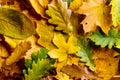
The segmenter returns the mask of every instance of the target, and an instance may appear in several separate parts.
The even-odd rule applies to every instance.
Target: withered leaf
[[[98,76],[94,73],[90,71],[86,68],[84,64],[80,63],[77,67],[77,65],[67,65],[62,68],[61,71],[65,73],[71,77],[76,79],[74,80],[81,79],[82,77],[86,77],[88,79],[96,79],[97,77]]]
[[[99,50],[97,47],[94,51],[94,60],[96,67],[96,71],[95,72],[99,75],[97,76],[101,77],[96,80],[110,80],[116,73],[118,69],[118,65],[119,59],[118,58],[114,58],[117,53],[118,55],[118,53],[111,49],[105,48],[101,48],[103,49],[99,48]]]
[[[11,54],[6,60],[6,65],[9,65],[17,61],[24,56],[27,51],[27,50],[31,48],[31,44],[30,43],[25,41],[26,42],[23,42],[17,46]]]

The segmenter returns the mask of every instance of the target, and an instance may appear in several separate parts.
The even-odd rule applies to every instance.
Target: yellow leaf
[[[42,20],[38,22],[37,25],[37,29],[36,30],[38,34],[40,37],[38,40],[38,44],[39,44],[44,47],[48,49],[52,49],[55,48],[55,47],[52,42],[53,36],[54,38],[54,32],[55,34],[54,29],[54,27],[50,25],[47,25],[45,20]]]
[[[31,4],[37,13],[41,15],[41,16],[45,18],[45,11],[47,4],[51,1],[49,0],[29,0]]]
[[[82,5],[82,1],[84,0],[74,0],[70,3],[70,7],[68,7],[74,11],[78,9],[80,9],[78,8]]]
[[[72,31],[72,27],[74,26],[71,25],[70,18],[71,14],[71,10],[68,9],[67,4],[68,3],[61,1],[63,0],[53,0],[51,4],[48,5],[48,10],[46,10],[46,14],[51,17],[50,18],[48,21],[51,25],[52,24],[57,25],[55,29],[59,31],[64,31],[62,32],[68,33]]]
[[[99,78],[96,80],[110,80],[116,73],[118,69],[118,67],[119,59],[114,57],[116,56],[114,55],[118,54],[118,53],[111,49],[104,48],[102,49],[98,48],[100,49],[95,49],[94,52],[94,61],[96,65],[96,73],[97,73]]]
[[[5,36],[4,35],[5,40],[10,46],[11,48],[15,48],[19,43],[20,45],[21,40],[15,39]]]
[[[31,59],[31,55],[32,53],[36,53],[40,50],[41,46],[40,47],[37,43],[38,38],[34,35],[30,37],[28,37],[25,41],[32,43],[31,44],[31,49],[30,49],[26,52],[25,59]]]
[[[48,4],[51,0],[38,0],[41,6],[46,8]]]
[[[86,2],[85,0],[76,12],[80,14],[85,14],[86,15],[85,19],[80,23],[83,24],[83,28],[86,33],[89,32],[96,30],[97,26],[99,26],[102,30],[104,33],[108,34],[108,32],[110,29],[111,24],[112,20],[111,22],[111,17],[109,13],[110,11],[110,7],[106,5],[105,6],[104,0],[87,0]]]
[[[0,44],[0,57],[8,57],[9,55],[7,50],[4,46]]]
[[[66,74],[62,72],[57,72],[57,74],[56,78],[59,80],[72,80],[74,79],[70,79],[70,77]]]
[[[17,45],[17,46],[11,54],[6,60],[6,65],[10,65],[15,62],[18,61],[22,56],[23,58],[23,56],[27,51],[27,50],[31,48],[31,44],[30,43],[25,41],[25,42],[20,43],[22,44]]]
[[[53,40],[53,42],[59,49],[66,50],[67,46],[66,40],[64,36],[60,34],[55,34]]]
[[[57,49],[52,49],[48,54],[51,58],[55,58],[58,59],[58,63],[56,65],[58,66],[56,66],[58,71],[65,65],[67,64],[72,65],[73,64],[77,64],[78,63],[78,59],[77,58],[73,58],[72,55],[75,54],[79,49],[80,51],[80,47],[79,47],[75,44],[77,44],[77,38],[74,36],[73,35],[69,36],[68,40],[66,40],[66,38],[61,34],[57,34],[57,33],[54,35],[53,42],[57,47]]]
[[[74,53],[77,51],[80,50],[80,47],[75,45],[77,44],[77,38],[73,35],[71,35],[68,40],[67,43],[68,53],[71,53],[69,54]],[[73,47],[73,45],[74,45],[74,46]]]

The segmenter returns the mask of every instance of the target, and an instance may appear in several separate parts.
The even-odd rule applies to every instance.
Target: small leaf
[[[112,48],[113,46],[118,45],[120,44],[120,30],[118,30],[118,34],[113,28],[111,28],[107,36],[106,34],[100,32],[99,30],[95,31],[89,38],[94,42],[95,42],[96,45],[100,45],[102,48],[108,46],[108,48]]]
[[[48,5],[48,10],[46,10],[46,14],[51,17],[48,21],[48,22],[52,24],[57,25],[56,30],[65,32],[66,33],[70,32],[71,31],[71,27],[72,27],[70,24],[70,19],[71,11],[67,9],[67,5],[65,1],[64,3],[62,0],[53,0],[53,2],[52,3]]]
[[[31,19],[29,19],[22,13],[18,11],[12,9],[4,8],[0,7],[0,34],[14,38],[23,39],[28,37],[34,34],[35,32],[35,28],[33,24],[30,20]]]
[[[81,57],[81,59],[80,60],[87,63],[85,64],[90,67],[91,70],[95,70],[95,66],[92,56],[92,48],[88,41],[86,39],[85,41],[85,37],[84,39],[79,39],[78,44],[81,48],[78,52],[78,53],[75,54],[79,57]]]
[[[47,59],[42,59],[41,61],[39,58],[37,62],[34,62],[33,60],[32,67],[33,68],[28,68],[28,73],[27,75],[24,71],[25,75],[25,80],[36,80],[40,79],[48,74],[49,74],[49,70],[52,68],[52,64],[48,62],[50,61]]]

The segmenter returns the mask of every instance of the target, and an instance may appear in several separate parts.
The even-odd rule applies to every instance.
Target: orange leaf
[[[108,32],[110,28],[111,22],[112,22],[110,18],[111,17],[109,13],[110,7],[107,5],[105,5],[104,0],[86,0],[88,1],[84,1],[83,3],[76,12],[80,14],[85,14],[86,15],[85,19],[80,23],[83,24],[83,28],[85,32],[85,33],[90,32],[96,30],[97,26],[99,26],[102,30],[104,33],[108,34]]]
[[[99,48],[100,49],[95,49],[94,52],[94,61],[96,65],[96,72],[100,78],[96,79],[99,80],[110,80],[116,73],[118,69],[118,65],[119,59],[118,58],[114,58],[117,53],[118,55],[118,53],[111,49],[106,49],[108,48],[104,49],[106,48],[101,49]]]

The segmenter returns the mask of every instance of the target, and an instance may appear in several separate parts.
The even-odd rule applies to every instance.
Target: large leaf
[[[89,66],[91,70],[95,70],[95,66],[92,56],[93,56],[92,52],[92,48],[88,41],[84,39],[79,39],[78,44],[81,48],[78,52],[78,53],[75,54],[82,59],[79,59],[84,62],[86,62],[86,65]]]
[[[59,31],[63,30],[62,31],[67,33],[70,31],[71,31],[71,27],[72,27],[70,24],[70,20],[69,22],[70,16],[70,12],[71,14],[70,10],[67,9],[67,3],[62,1],[63,0],[53,0],[53,2],[52,3],[48,5],[48,11],[47,9],[46,14],[50,16],[51,18],[47,21],[52,24],[57,25],[56,30],[61,30]]]
[[[111,49],[105,48],[100,49],[102,48],[97,48],[95,49],[94,50],[94,61],[96,66],[96,70],[95,71],[98,75],[99,78],[96,80],[111,80],[111,79],[116,73],[118,69],[119,59],[120,58],[115,58],[115,55],[118,54],[120,54],[115,51]]]
[[[90,39],[94,42],[95,42],[96,45],[100,45],[102,48],[108,46],[110,48],[111,48],[115,45],[119,45],[120,43],[120,31],[119,29],[118,33],[112,28],[111,28],[107,36],[106,34],[100,32],[99,30],[95,31],[90,37]]]
[[[110,28],[111,22],[112,22],[111,19],[109,12],[110,12],[110,7],[106,5],[105,6],[104,0],[85,0],[85,2],[84,0],[82,4],[77,11],[77,13],[86,15],[85,19],[80,23],[83,24],[83,28],[86,33],[89,32],[96,30],[97,26],[99,26],[102,30],[104,33],[108,34],[108,32]]]
[[[113,24],[115,27],[119,25],[120,27],[120,12],[119,14],[120,10],[120,3],[119,5],[120,1],[120,0],[111,0],[110,5],[112,5],[112,7],[111,11]]]
[[[30,20],[31,19],[28,19],[25,15],[18,11],[12,9],[4,8],[1,7],[0,10],[0,34],[8,36],[14,38],[23,39],[28,37],[35,33],[35,28],[33,24]]]

